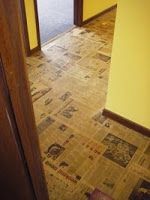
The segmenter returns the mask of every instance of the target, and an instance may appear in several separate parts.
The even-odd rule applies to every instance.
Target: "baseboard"
[[[30,56],[37,52],[41,50],[41,47],[39,46],[36,47],[30,50],[30,53],[26,56]]]
[[[139,132],[144,135],[150,137],[150,129],[149,129],[138,124],[119,115],[110,111],[106,109],[104,109],[102,114],[107,117],[113,120],[118,122],[123,125],[129,128],[134,130],[135,131]]]
[[[103,15],[108,12],[109,12],[114,9],[117,8],[117,4],[116,4],[112,6],[107,9],[106,9],[103,11],[95,15],[88,19],[87,19],[81,23],[83,24],[81,25],[84,25],[97,18]]]

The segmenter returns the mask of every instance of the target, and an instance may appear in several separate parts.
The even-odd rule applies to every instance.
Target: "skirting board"
[[[30,56],[37,52],[41,50],[41,47],[39,46],[35,47],[34,49],[30,50],[30,54],[27,55]]]
[[[135,131],[139,132],[144,135],[150,137],[150,129],[149,129],[138,124],[119,115],[110,111],[106,109],[104,109],[102,114],[107,117],[113,120],[118,122],[123,125],[129,128],[134,130]]]
[[[82,22],[82,25],[84,25],[97,18],[101,16],[102,15],[103,15],[108,12],[109,12],[114,9],[117,8],[117,4],[114,5],[110,7],[111,8],[106,9],[103,11],[97,14],[90,18],[85,20],[85,21]]]

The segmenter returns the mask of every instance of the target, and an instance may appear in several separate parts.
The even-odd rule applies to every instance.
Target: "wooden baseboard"
[[[82,22],[82,25],[84,25],[97,18],[105,14],[106,13],[111,11],[112,10],[117,8],[117,4],[114,5],[110,7],[111,8],[105,9],[105,10],[101,12],[86,20]]]
[[[35,53],[41,50],[41,48],[42,47],[38,46],[30,50],[30,53],[27,55],[29,56],[33,55]]]
[[[150,137],[150,129],[147,128],[142,126],[143,125],[140,125],[136,123],[121,116],[106,109],[104,109],[102,114],[107,117],[113,120],[118,122],[123,125],[129,128],[134,130],[135,131],[139,132],[144,135]]]

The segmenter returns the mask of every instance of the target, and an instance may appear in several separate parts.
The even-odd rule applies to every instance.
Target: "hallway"
[[[150,139],[111,120],[102,116],[102,112],[106,101],[107,89],[113,37],[115,21],[116,9],[98,18],[81,28],[75,28],[42,48],[44,52],[40,52],[27,59],[28,69],[32,98],[42,154],[42,158],[46,175],[49,193],[52,200],[87,200],[87,196],[97,188],[97,196],[101,196],[105,194],[111,197],[115,200],[125,200],[129,199],[134,200],[137,194],[138,187],[150,186]],[[108,200],[112,198],[107,197]]]
[[[38,0],[38,8],[39,18],[40,30],[41,40],[42,44],[48,41],[59,34],[64,32],[73,27],[73,0],[64,0],[66,1],[58,0]]]

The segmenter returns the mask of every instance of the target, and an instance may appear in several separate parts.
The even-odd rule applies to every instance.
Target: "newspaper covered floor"
[[[96,189],[108,195],[115,200],[134,200],[140,196],[140,199],[150,199],[150,139],[111,120],[103,116],[102,113],[106,101],[108,80],[110,63],[115,21],[116,10],[113,10],[80,28],[77,27],[64,34],[44,47],[42,52],[39,52],[27,59],[27,61],[32,98],[42,154],[42,159],[45,171],[49,194],[52,200],[86,200],[90,194]]]

